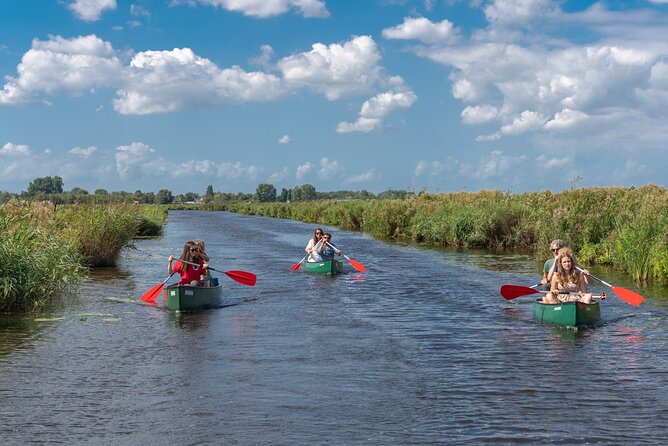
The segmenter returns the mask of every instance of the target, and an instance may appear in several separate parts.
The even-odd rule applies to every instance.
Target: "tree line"
[[[145,192],[138,190],[134,192],[118,191],[108,191],[102,188],[95,189],[92,193],[80,187],[74,187],[70,190],[65,190],[63,179],[59,176],[37,177],[30,182],[26,190],[18,194],[0,191],[0,203],[4,203],[14,197],[26,200],[39,200],[50,201],[56,204],[93,203],[127,203],[150,204],[214,204],[256,202],[297,202],[317,200],[401,199],[416,195],[411,191],[390,189],[379,194],[375,194],[366,190],[356,191],[347,190],[326,192],[317,191],[313,185],[309,184],[299,185],[292,188],[282,188],[279,194],[274,185],[267,183],[260,183],[253,194],[241,193],[215,192],[212,185],[208,185],[204,193],[189,192],[175,195],[168,189],[161,189],[157,192]]]

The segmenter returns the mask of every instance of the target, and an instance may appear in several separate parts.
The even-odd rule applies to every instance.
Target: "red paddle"
[[[208,267],[208,269],[214,271],[221,272],[225,274],[232,279],[242,284],[250,286],[255,286],[257,278],[256,275],[250,272],[237,270],[225,271],[221,271],[211,267]],[[199,265],[196,263],[190,262],[182,260],[177,261],[196,266]]]
[[[627,289],[620,287],[614,286],[591,274],[587,274],[605,285],[611,288],[614,293],[622,300],[632,305],[637,306],[641,304],[644,300],[643,296],[642,296],[637,293]],[[578,270],[583,271],[583,268],[577,267]]]
[[[160,294],[163,288],[165,283],[169,280],[174,273],[172,273],[161,283],[153,287],[144,294],[140,299],[145,302],[151,303],[155,302],[155,301]]]
[[[345,259],[346,258],[349,261],[350,265],[355,269],[360,272],[364,272],[366,269],[366,267],[360,263],[352,259],[351,259],[347,256],[345,254],[341,253]],[[339,252],[340,252],[337,247],[336,249],[331,243],[327,242],[326,242],[328,245]]]
[[[299,269],[301,265],[305,260],[308,256],[310,254],[308,254],[302,258],[299,262],[295,264],[290,267],[290,270],[294,270],[292,271]]]
[[[503,285],[500,290],[501,295],[507,300],[511,300],[519,297],[534,294],[541,293],[541,291],[529,287],[516,285]]]

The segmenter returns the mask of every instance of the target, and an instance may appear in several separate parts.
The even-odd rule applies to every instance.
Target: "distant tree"
[[[88,195],[88,191],[82,188],[78,187],[74,187],[70,192],[71,195]]]
[[[358,198],[361,199],[374,199],[375,197],[376,196],[372,193],[366,190],[363,190],[358,193]]]
[[[95,195],[104,196],[108,196],[109,194],[107,190],[102,188],[97,188],[94,193]]]
[[[266,183],[262,183],[257,186],[256,190],[255,199],[260,202],[272,202],[276,201],[276,189],[273,185]]]
[[[27,192],[29,196],[34,197],[40,194],[59,194],[63,192],[63,181],[61,177],[57,176],[54,177],[49,176],[45,177],[40,177],[36,178],[29,184]]]
[[[186,202],[195,202],[199,198],[199,194],[192,192],[187,192],[184,196]]]
[[[281,191],[279,200],[282,202],[286,202],[290,201],[290,199],[291,191],[285,188],[282,188]]]
[[[405,190],[397,190],[389,189],[385,191],[384,191],[377,195],[378,200],[379,199],[404,199],[409,195],[415,195]]]
[[[315,187],[309,184],[305,184],[301,186],[300,191],[300,201],[306,201],[315,200],[317,197],[317,195]]]
[[[171,191],[167,189],[162,189],[155,195],[154,202],[154,203],[159,204],[171,204],[174,200],[174,196],[173,196]]]
[[[210,203],[212,202],[214,198],[214,194],[213,187],[212,185],[208,185],[204,196],[204,202],[206,203]]]

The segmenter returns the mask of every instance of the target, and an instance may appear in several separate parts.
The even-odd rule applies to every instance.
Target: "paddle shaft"
[[[611,288],[613,287],[612,285],[597,277],[590,273],[586,274],[588,275],[602,283],[607,286]],[[580,272],[584,272],[584,269],[578,266],[576,266],[576,270],[577,268]]]

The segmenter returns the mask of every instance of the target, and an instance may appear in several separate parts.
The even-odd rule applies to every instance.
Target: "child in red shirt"
[[[178,261],[173,265],[174,257],[173,255],[168,258],[168,272],[170,275],[176,272],[180,273],[181,279],[177,285],[203,286],[203,282],[201,280],[209,265],[203,261],[199,254],[200,248],[192,242],[187,242],[184,246],[183,251],[179,259],[188,262],[195,263],[196,265],[189,264]]]

